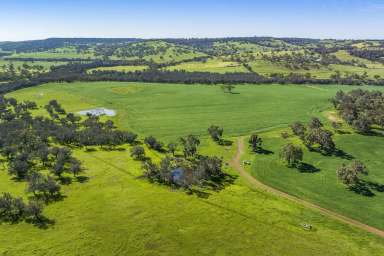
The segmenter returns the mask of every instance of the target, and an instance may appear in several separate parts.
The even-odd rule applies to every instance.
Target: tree
[[[131,157],[132,157],[137,160],[143,160],[145,157],[145,151],[143,147],[141,146],[134,146],[131,150]]]
[[[176,150],[177,152],[178,145],[179,144],[175,143],[172,142],[167,145],[168,149],[168,151],[170,154],[171,152],[174,157]]]
[[[222,85],[222,89],[224,92],[225,93],[232,93],[232,92],[235,87],[236,86],[232,85],[228,84],[229,85]]]
[[[26,207],[22,199],[20,198],[16,198],[12,197],[12,195],[8,193],[3,193],[3,194],[0,198],[0,222],[4,221],[5,222],[15,223],[20,221],[24,216]]]
[[[184,138],[185,137],[180,138],[180,143],[183,145],[183,149],[184,157],[191,157],[195,155],[197,151],[197,148],[200,143],[200,141],[198,137],[194,135],[188,135],[188,136]]]
[[[32,165],[29,154],[25,152],[23,152],[10,161],[10,164],[9,173],[14,175],[19,179],[25,179],[28,175],[29,172]]]
[[[35,172],[31,174],[31,175],[28,182],[28,186],[27,191],[34,194],[36,196],[40,194],[47,198],[56,196],[60,194],[60,185],[56,182],[54,178],[50,176],[45,176],[39,173]]]
[[[337,175],[340,181],[341,181],[348,186],[353,186],[357,184],[360,180],[359,174],[363,174],[367,176],[368,172],[364,164],[359,161],[355,160],[350,165],[342,164],[342,166],[341,167],[337,169]]]
[[[284,161],[286,162],[289,167],[294,167],[298,165],[298,163],[302,161],[303,157],[303,152],[301,148],[290,143],[290,144],[285,145],[282,149],[280,153],[280,158]]]
[[[74,158],[73,157],[70,161],[70,172],[76,177],[81,171],[81,162],[78,160]]]
[[[149,136],[145,138],[144,141],[145,144],[148,145],[149,148],[159,151],[161,151],[163,147],[163,143],[159,141],[154,137],[153,136]]]
[[[322,127],[323,127],[323,125],[319,119],[315,117],[313,117],[309,123],[308,126],[311,129],[318,129]]]
[[[284,131],[282,133],[281,131],[281,136],[283,139],[287,139],[289,136],[288,132]]]
[[[292,132],[297,136],[298,136],[302,139],[304,139],[306,131],[306,127],[300,122],[296,122],[291,125]]]
[[[223,128],[218,127],[220,126],[211,125],[208,129],[208,131],[212,139],[217,142],[220,142],[222,138],[223,132]]]
[[[40,192],[43,186],[44,181],[43,177],[40,173],[36,172],[35,172],[31,174],[30,178],[29,178],[27,191],[34,194],[35,195],[39,192]]]
[[[60,186],[55,180],[52,176],[48,176],[45,181],[44,188],[45,192],[47,193],[52,197],[56,196],[60,194],[60,190],[61,188]]]
[[[257,134],[252,134],[249,139],[249,143],[252,148],[253,152],[257,152],[261,148],[262,140]]]
[[[331,123],[332,127],[336,130],[340,129],[342,126],[343,125],[339,122],[332,121]]]
[[[318,141],[317,141],[319,144],[321,149],[329,153],[334,151],[335,149],[335,144],[332,139],[332,132],[331,132],[327,130],[317,129],[318,133],[317,137]]]
[[[147,161],[143,162],[142,167],[144,170],[144,176],[146,176],[150,181],[154,181],[159,179],[159,169],[157,165],[155,164],[150,160],[145,160]]]
[[[371,125],[371,121],[367,118],[363,116],[360,116],[352,122],[352,126],[359,132],[364,133],[368,133],[370,131]]]
[[[315,128],[310,130],[305,139],[305,143],[307,147],[311,148],[314,144],[318,144],[320,147],[320,149],[328,153],[334,152],[335,148],[335,143],[333,142],[332,135],[333,135],[331,131],[320,129],[322,128]]]
[[[43,218],[43,206],[39,201],[35,200],[31,200],[31,202],[30,200],[27,206],[26,204],[25,212],[25,216],[30,219],[31,219],[36,222],[41,222]]]

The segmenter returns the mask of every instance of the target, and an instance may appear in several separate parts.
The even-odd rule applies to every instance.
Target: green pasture
[[[48,59],[52,58],[53,59],[58,58],[77,59],[75,58],[88,59],[94,59],[96,58],[92,50],[91,49],[86,52],[78,52],[75,47],[73,47],[67,46],[69,47],[56,48],[51,50],[36,52],[25,52],[15,53],[10,56],[12,58],[23,58]]]
[[[237,85],[232,94],[224,93],[220,85],[188,85],[166,84],[130,83],[108,82],[97,82],[91,83],[77,82],[75,83],[63,83],[47,84],[14,92],[9,95],[21,100],[32,100],[42,106],[46,104],[52,99],[57,99],[68,111],[75,112],[92,108],[101,107],[113,109],[117,112],[117,116],[112,118],[120,128],[134,131],[141,135],[153,135],[162,139],[171,140],[190,133],[200,135],[206,135],[206,130],[212,123],[224,127],[226,134],[235,136],[243,134],[248,134],[253,131],[287,126],[295,120],[305,120],[312,116],[320,116],[321,112],[332,107],[329,101],[339,89],[350,90],[357,87],[347,86],[324,86],[304,85],[300,86],[290,85]],[[380,89],[380,87],[364,87]]]
[[[183,63],[173,66],[167,67],[166,70],[172,70],[170,71],[179,70],[183,70],[189,72],[206,72],[219,73],[242,72],[248,72],[248,70],[241,64],[237,62],[231,61],[224,61],[216,58],[214,59],[208,59],[207,61],[203,62],[189,62]]]
[[[54,225],[46,229],[39,229],[29,224],[23,223],[12,225],[6,224],[0,225],[0,255],[6,255],[151,255],[322,255],[377,255],[381,255],[384,250],[384,243],[383,239],[327,218],[314,211],[306,209],[291,202],[258,190],[249,189],[240,178],[236,178],[233,184],[218,192],[209,191],[202,197],[191,195],[140,179],[140,163],[131,159],[127,146],[117,151],[107,151],[97,150],[93,152],[76,151],[75,155],[83,162],[89,180],[81,184],[76,182],[63,187],[65,200],[48,205],[45,210],[45,216],[56,221]],[[0,192],[6,191],[25,197],[25,183],[13,181],[0,169]],[[225,148],[204,140],[200,148],[202,153],[220,155],[227,161],[236,148]],[[302,223],[309,223],[314,227],[310,232],[302,228]],[[154,159],[160,155],[147,151]],[[227,172],[236,176],[234,172],[227,168]]]
[[[117,150],[107,151],[99,149],[87,153],[84,149],[75,149],[75,156],[82,161],[88,181],[82,184],[75,182],[63,188],[65,200],[46,206],[46,216],[55,220],[55,225],[45,230],[39,229],[29,224],[0,225],[0,255],[70,255],[75,252],[80,255],[323,255],[381,255],[384,251],[384,240],[368,233],[333,220],[281,198],[247,186],[231,168],[225,167],[226,172],[234,176],[235,181],[220,191],[204,191],[208,194],[191,195],[156,184],[152,184],[141,178],[140,163],[129,157],[129,147],[125,146]],[[271,150],[275,154],[254,156],[248,152],[243,159],[254,159],[252,173],[264,182],[382,228],[382,195],[378,193],[374,198],[364,198],[346,190],[344,186],[336,182],[334,167],[345,160],[305,152],[305,161],[321,169],[318,173],[299,173],[294,169],[287,169],[276,160],[279,148],[285,141],[278,136],[293,121],[299,120],[306,121],[312,116],[319,116],[325,123],[331,107],[329,100],[339,89],[350,90],[357,87],[347,86],[237,85],[233,94],[224,93],[220,86],[105,82],[85,83],[78,82],[49,84],[21,90],[8,94],[20,100],[33,100],[42,106],[52,99],[57,99],[65,109],[72,112],[97,107],[111,108],[117,111],[117,116],[113,118],[119,128],[133,130],[143,136],[154,135],[164,141],[176,141],[178,137],[192,133],[201,135],[202,143],[198,150],[203,154],[222,156],[225,163],[235,154],[236,142],[231,146],[219,146],[207,138],[207,127],[214,123],[224,127],[226,138],[234,142],[238,135],[248,135],[253,131],[261,132],[266,150]],[[381,162],[378,158],[384,150],[377,142],[376,137],[368,138],[353,134],[336,136],[336,143],[339,148],[365,162],[370,170],[369,178],[376,182],[384,182],[380,169]],[[0,170],[0,192],[7,192],[26,198],[25,183],[13,181],[5,172]],[[163,155],[146,149],[148,155],[157,160]],[[303,223],[310,223],[314,228],[309,232],[302,228]],[[43,114],[44,110],[37,110],[35,114]],[[376,87],[362,87],[366,89],[379,89]]]

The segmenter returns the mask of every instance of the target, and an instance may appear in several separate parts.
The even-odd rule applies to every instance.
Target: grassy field
[[[161,41],[153,41],[134,43],[122,48],[135,48],[139,47],[143,50],[150,50],[158,53],[153,54],[148,53],[141,56],[125,57],[117,56],[117,54],[111,56],[111,59],[125,59],[132,60],[141,58],[148,61],[152,61],[156,63],[161,63],[176,62],[191,59],[197,57],[201,57],[206,55],[193,49],[187,47],[183,47],[173,44]]]
[[[86,152],[78,150],[75,155],[82,160],[89,178],[88,182],[82,184],[76,183],[64,187],[65,200],[49,205],[44,212],[48,217],[55,220],[55,225],[47,229],[39,229],[28,224],[0,225],[0,254],[5,255],[193,255],[347,255],[381,255],[384,250],[384,240],[354,228],[338,223],[309,210],[261,191],[250,189],[239,179],[219,192],[210,192],[207,198],[190,195],[139,179],[141,163],[131,160],[127,151],[104,151]],[[4,172],[0,170],[0,192],[5,191],[25,197],[25,184],[12,181]],[[220,155],[227,159],[233,154],[234,148],[227,150],[208,141],[204,141],[200,147],[202,153]],[[301,227],[301,223],[310,223],[313,227],[312,231],[306,231]],[[227,172],[234,174],[231,170],[227,168]]]
[[[87,72],[98,71],[112,71],[127,72],[140,71],[144,70],[148,68],[148,66],[112,66],[110,67],[100,67],[88,70]]]
[[[240,178],[220,192],[207,191],[207,196],[188,195],[141,179],[140,163],[129,158],[129,147],[124,147],[120,150],[87,152],[77,149],[75,155],[83,162],[89,181],[83,184],[75,183],[64,187],[65,200],[47,206],[45,214],[56,221],[54,227],[42,230],[27,224],[0,225],[0,255],[71,255],[75,251],[80,255],[310,255],[381,255],[384,251],[384,240],[375,236],[326,218],[315,212],[261,191],[248,188]],[[291,169],[286,169],[275,160],[280,145],[285,142],[279,138],[280,131],[295,120],[305,120],[314,115],[325,121],[327,112],[331,107],[329,100],[339,89],[349,90],[355,87],[342,86],[238,85],[232,94],[225,94],[219,86],[195,85],[168,85],[135,83],[98,82],[93,83],[49,84],[17,91],[9,95],[21,100],[32,100],[42,105],[55,98],[68,110],[73,112],[95,107],[105,107],[117,110],[117,115],[114,120],[120,128],[133,130],[143,136],[152,134],[166,141],[191,133],[203,135],[200,153],[222,156],[226,163],[235,152],[235,145],[228,147],[218,146],[206,138],[206,128],[213,123],[224,127],[227,138],[234,142],[235,136],[257,130],[270,130],[262,133],[265,143],[265,148],[276,153],[268,156],[256,156],[254,165],[253,174],[266,182],[276,186],[298,195],[309,192],[308,199],[336,209],[345,208],[342,212],[357,218],[359,214],[373,225],[380,226],[382,195],[372,198],[361,198],[348,191],[341,184],[336,184],[334,166],[343,160],[335,158],[327,158],[306,152],[305,161],[321,169],[319,173],[303,174]],[[357,137],[347,138],[352,135],[337,136],[337,146],[362,160],[366,159],[371,172],[370,177],[380,183],[382,179],[379,169],[381,162],[373,159],[384,151],[380,146],[375,153],[354,152],[361,147],[367,149],[377,142],[375,138]],[[4,171],[0,171],[0,193],[5,191],[25,197],[25,183],[14,182]],[[309,223],[314,226],[312,231],[304,231],[301,223]],[[161,156],[147,149],[147,153],[155,159]],[[226,167],[227,172],[236,176],[233,170]],[[321,200],[313,199],[311,195],[317,195]],[[333,193],[324,192],[322,188],[328,189]],[[330,201],[339,202],[337,207]],[[361,211],[362,207],[367,207],[367,211]],[[254,156],[246,155],[247,160]]]
[[[153,135],[166,140],[174,139],[189,133],[198,134],[206,134],[206,129],[212,124],[216,124],[225,128],[225,133],[231,135],[247,134],[256,130],[284,127],[297,120],[305,120],[312,116],[320,116],[322,111],[332,108],[329,100],[339,89],[350,90],[357,87],[349,86],[305,86],[283,85],[240,85],[236,87],[233,94],[224,93],[220,86],[192,85],[129,83],[107,82],[83,83],[72,83],[47,84],[37,87],[20,90],[10,95],[20,99],[26,99],[35,101],[42,106],[52,99],[57,99],[68,110],[74,112],[91,108],[104,107],[116,110],[117,114],[113,119],[119,127],[137,132],[142,135]]]
[[[248,72],[248,71],[244,66],[239,63],[231,61],[225,61],[218,59],[209,59],[205,62],[189,62],[180,64],[173,66],[167,67],[166,69],[171,71],[176,70],[184,70],[190,72],[207,72],[218,73],[241,72]]]
[[[317,168],[319,170],[312,172],[301,172],[296,169],[287,168],[279,159],[279,154],[281,147],[290,141],[301,144],[298,139],[293,137],[287,140],[282,139],[280,135],[281,130],[263,133],[262,132],[265,148],[275,153],[268,155],[255,155],[253,163],[252,174],[265,183],[318,204],[329,209],[334,209],[338,212],[384,230],[384,224],[382,220],[384,217],[384,195],[383,191],[384,185],[383,163],[381,157],[384,151],[384,138],[375,136],[364,136],[348,131],[351,134],[339,134],[335,132],[335,142],[338,148],[354,158],[363,162],[367,167],[369,171],[369,175],[363,178],[368,182],[372,182],[370,189],[375,195],[373,196],[365,196],[348,190],[345,185],[338,181],[335,170],[343,164],[352,161],[344,157],[336,156],[324,156],[318,153],[309,151],[305,149],[304,156],[304,162]],[[306,148],[302,145],[302,149]]]
[[[304,120],[314,115],[320,115],[320,112],[331,107],[329,100],[340,89],[350,90],[355,87],[345,86],[312,86],[266,85],[238,85],[232,94],[224,93],[220,86],[160,84],[101,82],[91,83],[47,84],[32,88],[20,90],[10,95],[20,99],[27,99],[35,101],[40,105],[44,105],[53,98],[61,102],[66,109],[73,112],[98,107],[104,107],[116,110],[117,114],[113,119],[119,127],[131,130],[143,135],[151,134],[162,139],[174,139],[187,133],[200,134],[205,134],[207,128],[212,124],[216,124],[225,128],[225,132],[230,135],[248,134],[252,131],[277,127],[284,127],[296,120]]]
[[[249,63],[253,71],[262,75],[268,76],[274,73],[278,73],[286,75],[293,73],[303,74],[309,73],[314,77],[321,79],[322,78],[329,78],[332,73],[333,75],[334,71],[328,68],[323,67],[318,69],[304,70],[306,69],[299,69],[293,70],[283,66],[284,65],[279,65],[271,62],[259,59],[260,60],[253,61]]]
[[[96,58],[91,50],[88,52],[77,52],[76,48],[74,47],[64,47],[60,48],[56,48],[51,50],[38,52],[29,52],[15,53],[10,56],[12,58],[34,58],[38,59],[40,58],[44,59],[57,58],[64,58],[73,59],[77,58],[86,59],[94,59]]]

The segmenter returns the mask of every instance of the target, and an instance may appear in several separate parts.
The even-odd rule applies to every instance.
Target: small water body
[[[114,110],[103,108],[94,108],[96,109],[92,109],[80,111],[77,113],[80,115],[90,115],[88,114],[95,116],[101,116],[106,115],[104,116],[109,116],[111,117],[116,115],[116,111]]]

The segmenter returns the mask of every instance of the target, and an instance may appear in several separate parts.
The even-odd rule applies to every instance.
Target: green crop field
[[[129,44],[123,47],[117,49],[111,57],[111,59],[117,60],[120,59],[132,60],[137,59],[143,59],[147,61],[152,61],[156,63],[160,63],[177,62],[185,60],[193,59],[193,58],[205,56],[205,54],[195,50],[187,47],[183,47],[162,41],[155,40],[153,41],[144,42]],[[128,56],[125,56],[124,52],[128,52]]]
[[[188,62],[173,66],[167,67],[166,69],[171,71],[176,70],[184,70],[190,72],[206,72],[218,73],[241,72],[248,72],[248,71],[244,66],[239,63],[231,61],[225,61],[218,59],[209,59],[205,62]]]
[[[89,179],[85,184],[76,183],[63,187],[66,199],[46,207],[45,214],[56,221],[53,227],[42,230],[27,224],[0,225],[0,253],[7,255],[31,255],[25,247],[32,248],[40,255],[69,255],[75,250],[80,255],[130,255],[210,255],[214,254],[265,255],[381,255],[384,250],[384,241],[380,238],[322,216],[314,211],[256,189],[250,189],[229,166],[224,169],[237,177],[233,184],[218,192],[207,191],[209,195],[202,198],[140,179],[140,163],[129,157],[129,147],[125,146],[116,151],[97,150],[91,153],[77,148],[74,155],[82,161]],[[66,110],[73,112],[98,107],[104,107],[116,110],[117,116],[112,118],[118,127],[136,132],[141,136],[154,135],[164,141],[175,141],[178,137],[191,133],[201,135],[203,141],[199,148],[201,153],[222,156],[227,163],[236,150],[236,144],[227,147],[217,145],[207,138],[207,126],[217,124],[225,128],[225,137],[235,142],[237,136],[259,131],[264,139],[264,148],[275,153],[270,155],[252,155],[248,152],[244,159],[254,159],[251,173],[266,183],[382,229],[383,196],[378,191],[376,197],[368,198],[354,194],[336,181],[335,168],[345,160],[335,157],[328,157],[306,151],[304,161],[320,169],[318,173],[300,173],[294,169],[288,169],[277,160],[279,148],[284,142],[279,135],[292,122],[298,120],[306,121],[313,116],[318,116],[325,124],[332,107],[329,100],[339,90],[353,90],[354,86],[237,85],[232,94],[224,93],[220,86],[134,83],[103,82],[77,83],[55,83],[19,90],[7,95],[22,100],[32,100],[42,106],[52,99],[57,99]],[[379,158],[384,149],[376,144],[383,138],[367,137],[352,133],[336,136],[337,147],[367,163],[372,181],[382,183],[384,179],[380,172],[382,164]],[[0,192],[8,192],[25,197],[25,184],[12,180],[4,171],[0,171]],[[310,223],[314,228],[310,231],[304,231],[301,223]],[[161,153],[154,153],[147,149],[147,153],[154,159],[161,157]],[[365,85],[364,89],[383,89]],[[44,114],[43,110],[37,110],[35,114]],[[297,138],[288,138],[297,144]]]
[[[216,124],[225,128],[225,132],[230,135],[248,134],[252,131],[277,127],[285,127],[297,120],[306,120],[312,116],[322,116],[321,112],[332,108],[329,100],[339,89],[350,90],[358,87],[348,86],[306,86],[284,85],[240,85],[236,87],[233,94],[224,93],[220,86],[134,83],[104,82],[87,83],[47,84],[36,87],[20,90],[10,94],[19,99],[26,99],[35,101],[42,106],[52,99],[56,99],[68,110],[74,112],[99,107],[104,107],[116,110],[117,116],[112,118],[119,127],[133,131],[143,135],[152,135],[166,140],[175,139],[183,135],[191,133],[199,135],[206,134],[206,129],[212,124]],[[365,87],[369,88],[382,89],[379,87]]]
[[[135,1],[50,1],[1,4],[3,25],[0,37],[0,256],[201,256],[384,256],[384,41],[378,0],[341,1],[335,5],[290,0],[252,4],[238,1]]]
[[[278,73],[286,75],[292,73],[304,74],[309,73],[314,77],[322,79],[323,78],[329,78],[331,74],[335,73],[332,69],[323,67],[318,69],[309,69],[311,70],[299,69],[293,70],[283,66],[272,63],[268,61],[262,60],[257,60],[249,63],[249,64],[253,71],[262,75],[264,75],[268,76],[275,73]]]
[[[96,58],[91,48],[90,50],[89,48],[88,52],[79,52],[73,47],[63,47],[61,48],[56,48],[51,50],[38,52],[27,52],[15,53],[10,56],[10,58],[33,58],[37,59],[42,58],[42,59],[61,58],[65,58],[72,59],[76,58],[87,59],[94,59]]]
[[[143,179],[137,178],[141,175],[140,163],[132,160],[127,150],[85,152],[78,149],[74,154],[82,161],[89,179],[85,184],[75,183],[64,187],[65,200],[47,206],[44,214],[55,221],[55,225],[47,229],[40,229],[28,224],[0,225],[0,255],[71,255],[75,253],[81,255],[211,255],[215,254],[256,255],[379,255],[384,251],[383,240],[367,233],[332,220],[285,200],[258,190],[249,189],[238,177],[235,183],[218,192],[210,192],[209,198],[201,198],[195,195],[188,195],[181,191],[175,191],[163,186],[149,183]],[[12,181],[4,171],[0,171],[0,192],[7,191],[15,195],[25,196],[25,183]],[[209,141],[204,141],[200,147],[202,153],[220,155],[227,161],[235,150],[233,146],[229,151]],[[314,228],[310,231],[306,231],[301,227],[302,223],[310,223]],[[226,168],[227,173],[235,174],[232,170]]]
[[[279,159],[279,154],[281,147],[291,141],[295,143],[302,144],[296,137],[292,137],[286,140],[280,137],[280,133],[290,129],[279,130],[263,133],[261,135],[263,139],[265,149],[273,152],[273,154],[267,155],[255,155],[251,171],[253,175],[265,183],[282,190],[306,199],[329,209],[334,209],[340,213],[381,229],[384,229],[384,224],[382,220],[384,217],[384,184],[383,163],[380,159],[384,151],[384,138],[380,136],[366,136],[357,134],[347,129],[350,134],[339,134],[334,131],[336,147],[352,157],[361,161],[366,165],[370,174],[362,179],[372,183],[370,190],[376,195],[372,196],[365,196],[351,191],[337,179],[336,170],[343,164],[352,161],[341,156],[324,156],[318,153],[305,150],[304,155],[304,162],[313,166],[319,170],[312,172],[301,172],[294,168],[287,168]],[[303,149],[306,147],[301,145]]]

